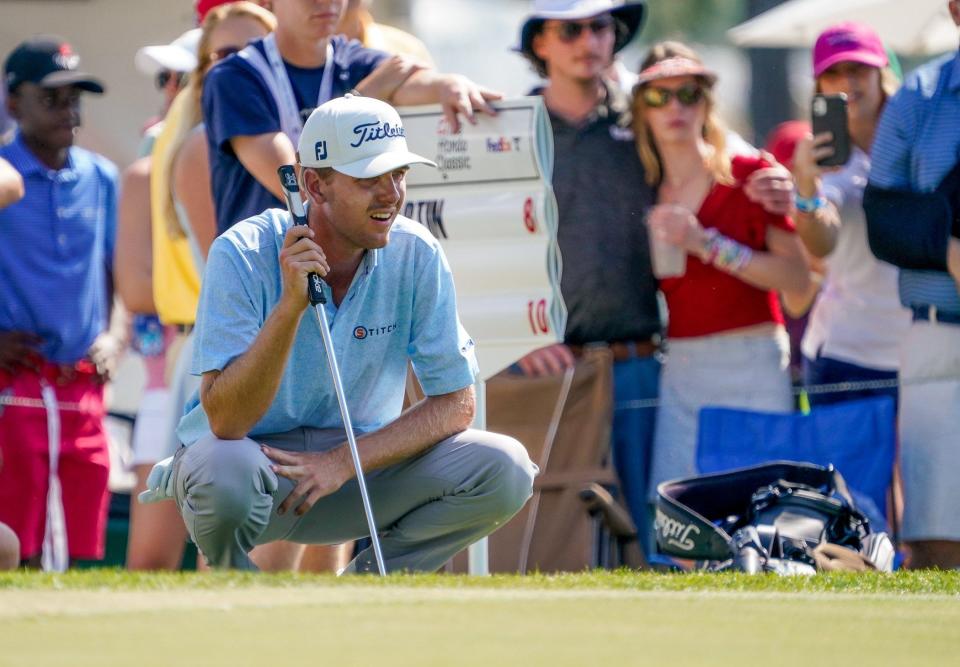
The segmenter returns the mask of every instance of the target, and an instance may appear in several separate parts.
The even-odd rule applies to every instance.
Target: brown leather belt
[[[574,356],[578,357],[582,356],[585,350],[591,348],[606,347],[610,350],[612,357],[615,362],[625,361],[634,358],[645,358],[653,356],[660,348],[660,343],[653,339],[631,341],[616,341],[608,343],[593,343],[585,345],[568,345]]]

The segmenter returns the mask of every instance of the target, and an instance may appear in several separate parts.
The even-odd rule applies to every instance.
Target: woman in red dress
[[[669,311],[668,348],[661,381],[661,399],[654,440],[651,488],[668,479],[696,474],[697,425],[701,407],[721,406],[780,412],[791,411],[793,404],[788,373],[789,349],[777,291],[805,289],[810,277],[791,219],[769,213],[748,198],[742,187],[750,173],[770,165],[762,157],[730,157],[725,148],[725,131],[714,114],[713,88],[717,78],[690,49],[673,41],[654,46],[641,67],[634,100],[634,130],[647,181],[658,188],[657,202],[647,217],[652,242],[685,259],[685,267],[674,266],[674,276],[660,280]]]

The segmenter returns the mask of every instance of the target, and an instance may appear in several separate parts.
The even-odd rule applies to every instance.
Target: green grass
[[[710,573],[668,574],[656,572],[618,571],[595,571],[554,575],[534,574],[525,576],[497,575],[486,577],[411,574],[395,575],[385,578],[373,576],[351,577],[286,573],[278,574],[231,572],[191,573],[139,573],[116,569],[89,569],[57,574],[17,571],[0,573],[0,595],[9,590],[203,590],[245,587],[287,588],[310,584],[327,586],[407,588],[554,590],[708,591],[745,591],[779,593],[831,593],[960,596],[960,571],[899,571],[893,574],[827,573],[811,577],[754,576],[735,573]]]
[[[952,664],[960,647],[960,572],[900,572],[890,575],[831,574],[805,578],[705,574],[679,575],[627,572],[594,572],[566,575],[498,576],[483,578],[435,575],[335,578],[328,576],[223,573],[201,574],[139,574],[113,570],[87,570],[58,575],[17,572],[0,574],[0,667],[204,665],[364,664],[369,665],[627,665],[666,662],[672,665],[809,664],[811,660],[874,665]]]

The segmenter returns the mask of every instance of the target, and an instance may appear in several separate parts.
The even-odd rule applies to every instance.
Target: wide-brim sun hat
[[[373,98],[349,95],[329,101],[316,108],[307,120],[298,142],[298,161],[301,166],[312,168],[329,168],[355,178],[373,178],[402,167],[419,164],[437,167],[434,162],[408,150],[402,121],[394,108],[385,102]]]
[[[536,57],[531,48],[536,25],[545,20],[575,21],[589,18],[602,14],[609,13],[624,25],[626,29],[622,34],[618,32],[614,47],[615,53],[623,49],[640,32],[646,16],[646,8],[643,0],[624,2],[620,0],[534,0],[532,12],[525,18],[521,27],[519,44],[512,49],[530,57]]]

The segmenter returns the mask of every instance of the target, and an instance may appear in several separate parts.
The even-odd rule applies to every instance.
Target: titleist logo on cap
[[[405,129],[400,125],[393,125],[386,121],[382,122],[382,124],[379,120],[371,123],[365,123],[358,125],[353,128],[354,135],[358,137],[356,141],[350,144],[354,149],[364,143],[388,138],[399,137],[405,137]]]

